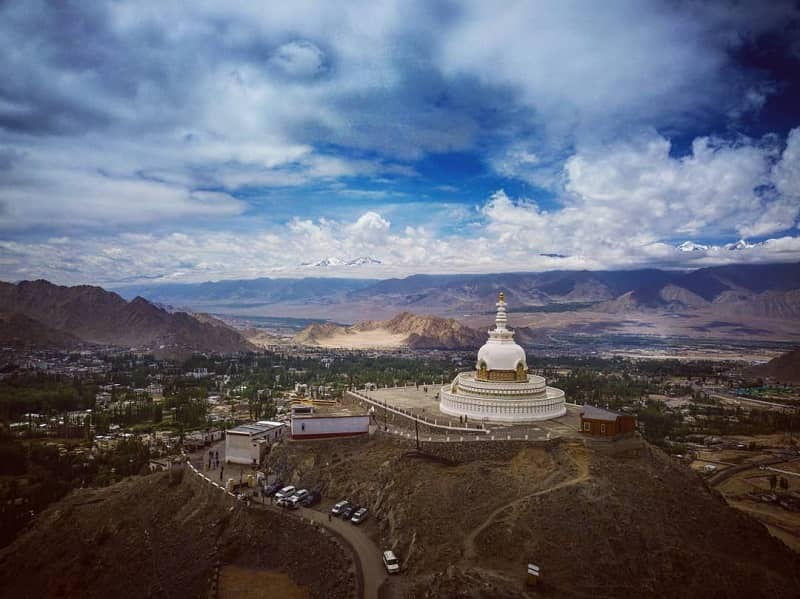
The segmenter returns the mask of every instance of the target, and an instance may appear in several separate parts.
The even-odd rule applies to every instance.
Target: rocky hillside
[[[40,331],[49,330],[48,339],[55,339],[52,331],[71,336],[83,342],[133,347],[146,347],[166,353],[188,351],[206,351],[227,352],[246,351],[254,348],[237,331],[218,321],[213,322],[207,317],[201,320],[185,312],[169,312],[140,297],[128,302],[116,294],[94,286],[63,287],[40,280],[15,284],[0,283],[0,312],[19,315],[38,322]]]
[[[431,446],[431,456],[413,451],[413,443],[379,440],[283,446],[269,460],[284,481],[303,486],[321,485],[330,498],[347,497],[371,508],[376,524],[375,538],[389,544],[405,562],[403,576],[394,580],[384,596],[393,598],[442,597],[531,597],[524,584],[526,562],[536,562],[542,569],[544,580],[543,596],[564,598],[593,597],[681,598],[690,597],[796,597],[800,586],[800,558],[752,518],[727,506],[722,499],[706,489],[696,474],[649,445],[626,457],[610,457],[586,448],[579,442],[537,447],[515,442],[482,443],[459,456],[457,444]]]
[[[0,345],[26,350],[37,349],[56,349],[60,350],[76,348],[83,343],[80,339],[68,333],[50,327],[38,321],[18,313],[0,313]]]
[[[330,343],[341,343],[343,347],[355,346],[368,336],[379,342],[379,336],[383,333],[393,343],[416,349],[430,348],[447,349],[473,348],[482,344],[485,340],[485,335],[455,320],[426,315],[417,315],[406,311],[386,321],[363,321],[347,327],[330,323],[315,323],[310,325],[293,338],[293,342],[308,345],[322,345]]]
[[[754,376],[761,377],[768,377],[773,378],[780,382],[787,383],[800,383],[800,348],[798,348],[772,359],[766,364],[750,368],[749,373]]]
[[[613,313],[623,313],[653,310],[704,310],[721,316],[790,319],[800,318],[800,264],[780,264],[776,265],[745,265],[708,268],[682,274],[675,274],[670,282],[640,285],[612,299],[594,306],[597,310]]]
[[[0,550],[0,596],[24,599],[70,598],[137,599],[144,597],[205,598],[212,596],[210,584],[216,563],[286,575],[316,598],[349,598],[356,583],[349,558],[336,543],[310,526],[292,518],[282,518],[280,514],[249,511],[232,507],[231,499],[187,472],[180,483],[170,485],[166,473],[129,479],[108,488],[78,490],[37,516],[35,523],[12,544]]]

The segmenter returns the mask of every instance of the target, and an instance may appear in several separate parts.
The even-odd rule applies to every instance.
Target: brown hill
[[[749,373],[754,376],[761,377],[768,377],[773,378],[780,382],[789,383],[800,383],[800,348],[798,348],[774,358],[766,364],[750,368]]]
[[[713,305],[721,310],[720,311],[731,315],[782,319],[800,319],[800,290],[782,291],[771,290],[758,294],[749,294],[745,292],[725,294],[716,299]]]
[[[339,344],[344,347],[362,345],[365,339],[374,339],[376,344],[381,344],[380,334],[385,334],[387,344],[400,345],[418,349],[429,348],[450,349],[473,348],[483,344],[486,336],[456,320],[427,315],[417,315],[406,311],[386,321],[363,321],[348,327],[327,323],[322,324],[316,323],[310,325],[293,338],[294,342],[309,345]]]
[[[78,490],[38,515],[33,527],[0,552],[0,596],[24,599],[67,598],[137,599],[144,597],[203,598],[213,596],[210,583],[217,561],[253,570],[287,574],[297,584],[310,589],[310,598],[349,598],[355,585],[349,559],[340,546],[308,524],[270,512],[247,511],[218,490],[187,472],[179,484],[169,485],[166,473],[129,479],[108,488]]]
[[[92,286],[63,287],[39,280],[12,284],[0,282],[0,311],[20,314],[36,320],[50,328],[74,336],[86,342],[134,347],[146,347],[164,352],[204,351],[227,352],[246,351],[254,348],[240,334],[223,323],[203,322],[184,312],[171,313],[139,297],[128,303],[117,294]]]
[[[312,323],[305,328],[293,337],[293,342],[305,345],[317,345],[320,341],[339,334],[347,334],[347,328],[333,323]]]
[[[700,597],[797,597],[800,589],[800,558],[752,518],[727,506],[723,500],[704,486],[698,475],[649,445],[626,457],[610,457],[571,441],[539,448],[520,442],[423,444],[424,454],[413,451],[413,443],[377,439],[363,442],[278,447],[270,456],[270,464],[287,483],[322,485],[327,496],[349,498],[372,509],[378,528],[374,536],[387,541],[405,563],[402,577],[393,579],[385,597],[530,598],[524,584],[526,563],[533,562],[541,566],[545,585],[534,595],[564,598],[602,597],[673,598]]]
[[[83,342],[73,335],[50,327],[36,320],[21,314],[13,313],[0,313],[0,345],[13,347],[17,349],[70,349],[80,346]]]

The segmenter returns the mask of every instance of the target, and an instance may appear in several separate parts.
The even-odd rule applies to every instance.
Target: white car
[[[398,559],[392,551],[383,551],[383,562],[389,574],[399,573],[400,569],[400,563]]]
[[[287,499],[295,493],[296,489],[294,486],[286,486],[278,491],[275,495],[275,499],[279,501],[283,499]]]
[[[301,501],[309,494],[307,490],[303,489],[298,491],[290,497],[283,499],[281,502],[291,509],[296,509],[301,506]]]
[[[331,509],[331,514],[336,517],[340,517],[345,508],[349,506],[351,502],[344,500],[336,503]]]
[[[368,517],[368,512],[367,508],[362,507],[355,512],[351,518],[351,523],[356,524],[360,524]]]

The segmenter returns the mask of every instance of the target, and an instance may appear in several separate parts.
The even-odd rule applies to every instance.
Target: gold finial
[[[504,302],[504,292],[500,291],[502,292],[499,292],[499,300],[500,302]]]

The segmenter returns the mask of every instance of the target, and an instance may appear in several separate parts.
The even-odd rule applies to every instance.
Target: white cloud
[[[26,171],[22,176],[31,177],[15,186],[0,190],[0,201],[6,208],[0,215],[0,229],[17,229],[35,226],[57,226],[62,229],[77,226],[105,226],[123,223],[129,225],[184,218],[222,217],[242,214],[245,204],[226,193],[218,192],[191,191],[184,186],[141,179],[104,174],[96,171],[84,171],[46,168],[35,173]]]
[[[275,67],[285,74],[296,77],[314,77],[325,71],[325,59],[324,54],[314,43],[304,40],[297,40],[282,45],[276,49],[269,61],[270,65]]]
[[[772,174],[772,178],[779,193],[784,196],[790,198],[800,201],[800,127],[791,130],[787,137],[786,147],[783,152],[781,160],[777,162],[773,168]]]
[[[535,201],[523,199],[514,201],[502,191],[496,192],[481,209],[486,229],[502,243],[507,254],[522,257],[544,252],[585,257],[596,264],[611,266],[678,261],[674,246],[676,236],[726,237],[737,236],[760,237],[792,229],[796,226],[800,205],[797,182],[800,129],[795,129],[789,136],[786,148],[777,162],[773,146],[747,140],[731,143],[701,137],[694,141],[691,154],[681,158],[671,157],[669,141],[653,133],[633,141],[600,146],[576,153],[566,161],[562,178],[564,194],[560,208],[544,212]],[[776,246],[768,244],[752,254],[763,258]],[[729,258],[720,254],[717,259]]]
[[[370,211],[361,215],[349,228],[349,233],[351,238],[354,242],[359,243],[378,245],[386,238],[390,228],[390,222],[374,211]]]
[[[388,265],[385,273],[625,266],[676,261],[675,240],[781,236],[740,254],[743,260],[791,256],[800,200],[800,129],[790,133],[782,154],[769,141],[696,139],[689,156],[675,157],[665,131],[685,135],[693,123],[758,115],[775,86],[736,66],[731,51],[798,14],[789,2],[652,4],[629,0],[609,1],[598,11],[576,2],[468,2],[432,9],[430,2],[359,1],[343,5],[308,0],[258,5],[197,0],[190,15],[179,4],[120,1],[108,6],[66,5],[57,14],[33,0],[0,8],[0,73],[5,83],[0,104],[0,210],[2,277],[17,278],[25,273],[82,281],[156,275],[168,278],[254,276],[329,257],[376,256]],[[470,184],[412,162],[429,154],[466,152],[501,175],[549,189],[558,201],[545,203],[496,192],[475,212],[464,214],[464,204],[442,208],[427,201],[425,185],[475,201]],[[330,191],[337,220],[308,216],[303,193]],[[298,210],[276,209],[268,194],[276,188]],[[402,204],[386,204],[404,191],[394,181],[415,177]],[[347,179],[372,176],[374,185]]]

